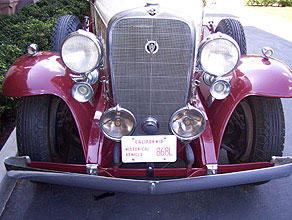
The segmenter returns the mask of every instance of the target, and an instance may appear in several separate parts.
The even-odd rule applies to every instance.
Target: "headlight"
[[[128,136],[130,135],[134,132],[136,125],[136,120],[133,114],[129,111],[117,105],[116,107],[111,108],[104,112],[100,120],[100,127],[104,135],[109,138],[113,140],[118,141],[124,136]]]
[[[61,56],[64,63],[68,68],[74,72],[79,73],[86,73],[91,71],[95,69],[99,64],[101,60],[102,56],[102,45],[101,43],[94,34],[80,29],[80,30],[72,33],[66,37],[62,44],[61,49]]]
[[[182,140],[192,140],[200,136],[203,132],[205,128],[206,124],[206,120],[204,116],[201,111],[194,107],[190,105],[187,105],[189,106],[180,109],[173,114],[170,119],[169,124],[172,133]]]
[[[212,75],[217,76],[221,76],[225,75],[229,73],[235,69],[239,61],[240,57],[240,50],[238,45],[236,41],[231,37],[225,34],[220,33],[216,33],[209,36],[207,38],[200,46],[199,51],[199,59],[202,69],[206,72]]]

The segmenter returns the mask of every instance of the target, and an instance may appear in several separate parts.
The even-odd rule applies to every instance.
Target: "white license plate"
[[[123,136],[121,141],[122,161],[124,163],[150,162],[175,162],[177,158],[177,143],[176,136],[172,135],[154,135],[152,136]]]

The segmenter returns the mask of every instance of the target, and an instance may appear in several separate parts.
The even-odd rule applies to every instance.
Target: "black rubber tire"
[[[282,104],[280,98],[256,97],[251,97],[250,101],[252,108],[253,113],[255,116],[254,121],[255,125],[254,138],[254,148],[250,160],[256,162],[270,161],[272,156],[282,156],[284,147],[285,135],[285,121],[283,109]]]
[[[281,156],[284,148],[285,130],[285,122],[282,104],[280,98],[257,97],[255,96],[243,100],[236,108],[230,119],[225,131],[225,134],[223,138],[223,143],[237,153],[231,152],[227,152],[228,158],[230,163],[237,163],[260,162],[270,161],[272,156]]]
[[[51,44],[51,51],[61,52],[60,51],[61,45],[64,39],[71,33],[78,30],[78,29],[82,29],[82,25],[78,17],[77,16],[69,15],[60,16],[54,28]]]
[[[48,95],[41,95],[37,96],[21,97],[17,112],[17,126],[16,124],[17,143],[18,151],[20,156],[29,156],[32,161],[51,162],[59,162],[82,163],[84,162],[84,157],[82,152],[82,148],[76,125],[69,109],[65,103],[60,99],[54,96]],[[74,143],[74,133],[78,135],[78,140]],[[76,153],[75,149],[79,149],[77,159],[75,155]]]
[[[221,20],[216,28],[215,32],[220,32],[226,34],[230,36],[238,43],[241,53],[241,55],[245,55],[247,54],[247,50],[246,39],[243,27],[239,21],[238,20],[227,18],[229,19],[223,19]]]

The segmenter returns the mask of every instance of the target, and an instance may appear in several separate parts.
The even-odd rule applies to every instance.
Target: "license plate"
[[[121,141],[122,161],[124,163],[150,162],[175,162],[177,158],[177,143],[176,136],[172,135],[156,135],[154,136],[123,136]]]

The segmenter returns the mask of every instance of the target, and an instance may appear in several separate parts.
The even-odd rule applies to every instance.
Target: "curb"
[[[17,154],[16,139],[16,130],[15,127],[13,131],[0,152],[0,217],[4,210],[7,202],[15,186],[17,179],[11,178],[6,175],[6,170],[3,162],[6,157],[10,156],[14,156]]]

